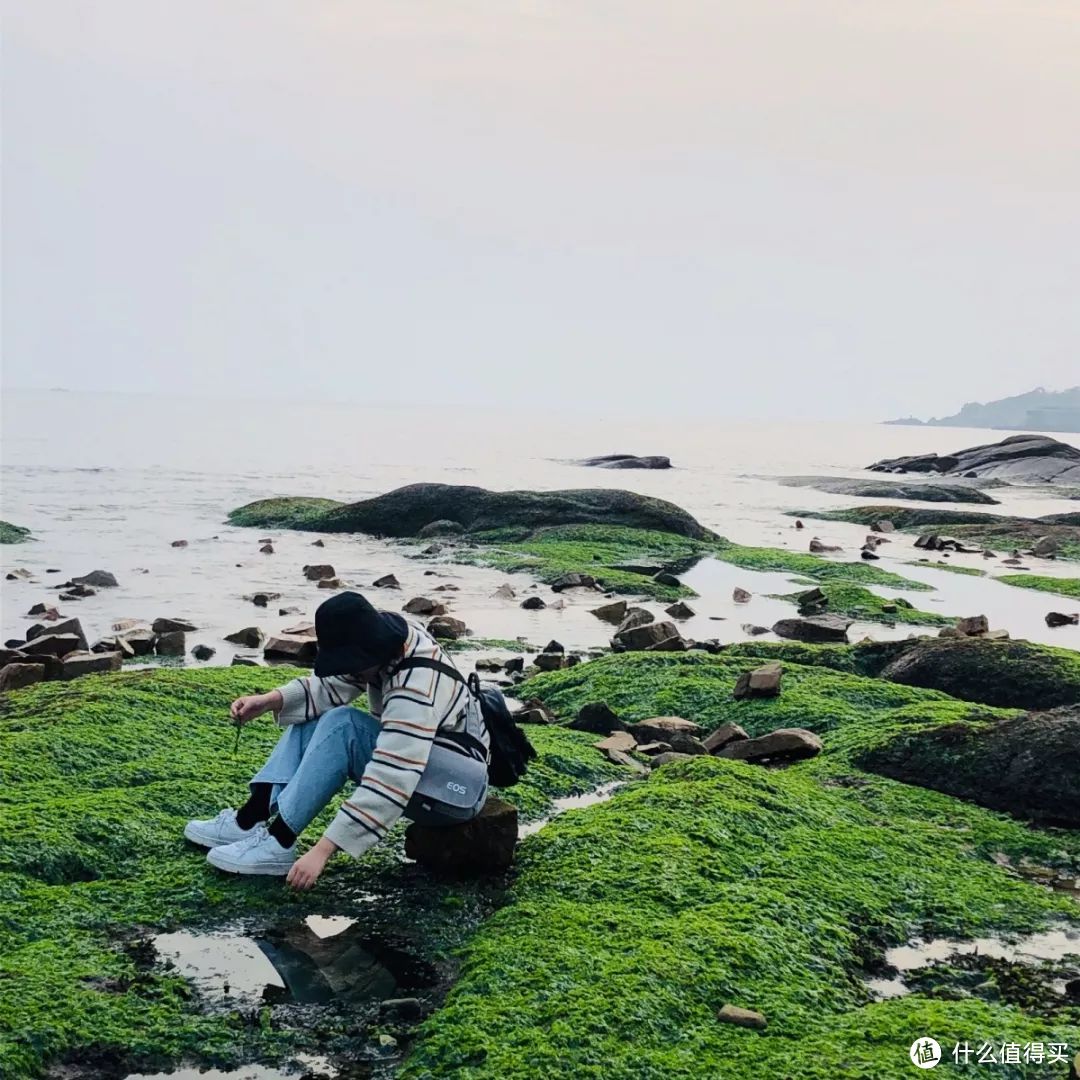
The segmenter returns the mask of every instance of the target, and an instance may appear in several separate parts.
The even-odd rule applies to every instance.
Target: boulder
[[[1070,625],[1076,625],[1080,624],[1080,613],[1067,614],[1055,612],[1049,612],[1045,617],[1046,625],[1051,628],[1057,628]]]
[[[614,454],[580,460],[576,464],[583,466],[610,469],[631,469],[666,470],[672,467],[670,459],[665,456],[646,456]]]
[[[395,575],[391,573],[378,578],[373,583],[373,587],[380,588],[389,588],[398,589],[401,587],[399,582]]]
[[[783,638],[810,643],[847,643],[848,639],[847,631],[854,620],[831,614],[783,619],[773,625],[772,632]]]
[[[260,553],[266,554],[270,554],[274,553],[274,549],[273,544],[267,543],[262,545],[259,549]]]
[[[632,734],[637,742],[665,741],[671,743],[674,737],[681,734],[696,737],[702,733],[701,726],[685,718],[667,716],[651,718],[647,720],[626,725],[626,730]]]
[[[118,583],[116,578],[112,573],[101,570],[94,570],[88,574],[80,577],[75,577],[71,579],[73,584],[96,588],[117,587]]]
[[[286,628],[283,628],[282,632],[284,635],[306,637],[314,639],[318,636],[313,622],[302,622]]]
[[[33,656],[46,655],[61,659],[73,652],[81,651],[86,642],[76,634],[56,634],[50,633],[41,635],[26,643],[22,650],[25,654]]]
[[[1055,557],[1058,553],[1060,549],[1060,545],[1057,539],[1051,536],[1045,536],[1036,540],[1032,546],[1030,552],[1031,556],[1042,557]]]
[[[547,672],[561,670],[565,665],[565,658],[563,654],[555,653],[548,653],[544,652],[537,655],[533,661],[535,665],[540,671]]]
[[[637,743],[634,737],[630,732],[624,730],[614,732],[595,744],[596,748],[603,751],[609,750],[618,750],[624,752],[632,751],[636,748]]]
[[[85,651],[71,653],[64,657],[60,679],[69,680],[88,674],[98,674],[120,671],[123,658],[121,652],[111,652],[97,653]]]
[[[616,625],[622,622],[626,616],[628,608],[628,603],[624,600],[620,600],[590,610],[590,613],[602,620]]]
[[[74,618],[55,622],[47,628],[47,632],[52,635],[63,635],[74,634],[78,640],[80,650],[84,651],[89,648],[87,640],[79,619]],[[27,632],[27,640],[31,639],[30,628]],[[33,638],[39,637],[40,633],[34,633]],[[46,631],[43,626],[42,632]]]
[[[684,602],[680,601],[671,605],[665,609],[665,613],[676,619],[685,620],[693,617],[697,614],[689,605]]]
[[[987,616],[983,615],[962,618],[957,620],[956,628],[961,635],[968,636],[986,635],[989,631],[989,625]]]
[[[445,615],[440,615],[430,620],[427,626],[428,632],[437,639],[450,640],[455,640],[465,636],[469,633],[467,626],[462,620]]]
[[[44,617],[50,612],[58,614],[55,608],[42,603],[35,603],[27,612],[27,617]]]
[[[44,664],[26,662],[28,663],[9,663],[0,668],[0,693],[23,688],[45,680],[46,668]]]
[[[319,581],[323,579],[334,578],[336,574],[333,566],[329,564],[308,564],[303,567],[303,572],[306,579],[310,581]]]
[[[645,775],[648,771],[645,766],[638,761],[625,751],[613,748],[607,748],[601,751],[609,761],[613,763],[633,771],[639,775]]]
[[[545,601],[540,596],[532,596],[527,598],[521,603],[520,608],[527,610],[542,610],[547,606]]]
[[[707,752],[713,754],[717,753],[731,742],[745,740],[750,737],[740,725],[732,722],[726,722],[705,737],[702,744]]]
[[[764,1030],[767,1026],[766,1017],[761,1013],[729,1004],[725,1004],[717,1013],[717,1019],[724,1023],[757,1030]]]
[[[655,621],[655,616],[645,608],[637,607],[629,607],[626,611],[624,617],[617,627],[616,636],[629,630],[650,624]]]
[[[317,583],[317,587],[321,589],[341,589],[345,587],[345,583],[338,577],[320,579]]]
[[[430,827],[413,822],[405,831],[405,855],[426,868],[440,874],[457,875],[472,875],[505,871],[512,863],[518,835],[517,808],[495,796],[490,796],[476,818],[462,824],[445,827]]]
[[[618,651],[643,651],[673,638],[682,640],[673,622],[655,622],[618,631],[612,641],[612,648]]]
[[[426,597],[417,596],[411,599],[401,608],[405,613],[425,616],[446,615],[447,609],[444,604]]]
[[[197,644],[192,648],[191,653],[194,659],[205,662],[210,660],[216,653],[216,649],[204,644]]]
[[[197,630],[197,626],[189,621],[162,617],[154,620],[152,627],[153,632],[160,634],[175,632],[193,632]]]
[[[260,628],[253,626],[247,627],[225,636],[225,641],[250,649],[259,648],[263,643],[266,637]]]
[[[675,575],[663,569],[652,578],[656,583],[667,587],[676,588],[681,588],[682,584],[681,580]]]
[[[545,653],[565,653],[565,648],[561,643],[556,640],[552,640],[541,650]]]
[[[665,638],[650,645],[646,646],[645,651],[656,652],[683,652],[688,651],[691,647],[691,643],[676,633]]]
[[[757,738],[731,741],[717,752],[717,756],[754,763],[795,761],[816,756],[822,749],[821,739],[809,730],[798,728],[777,729]]]
[[[317,653],[317,643],[313,638],[296,636],[276,635],[268,639],[263,649],[263,659],[291,663],[301,666],[312,666]]]
[[[138,627],[134,629],[117,635],[117,640],[123,640],[134,655],[139,656],[149,655],[153,652],[157,635],[148,627]]]
[[[163,656],[183,656],[186,651],[186,637],[183,631],[172,631],[157,635],[155,646],[157,654]]]
[[[732,694],[735,699],[774,697],[780,694],[781,688],[782,666],[780,662],[770,662],[751,671],[740,673]]]
[[[626,726],[605,702],[594,702],[583,705],[574,720],[568,725],[571,729],[589,732],[595,734],[608,735],[616,731],[624,731]]]
[[[460,522],[447,519],[441,519],[431,522],[419,529],[416,534],[419,538],[446,537],[460,534],[465,531],[464,527]]]
[[[812,553],[820,554],[827,553],[837,553],[843,550],[842,546],[828,545],[816,537],[810,540],[808,550]]]
[[[504,661],[503,670],[508,674],[513,674],[522,672],[524,668],[524,658],[520,656],[516,656]]]
[[[920,480],[900,481],[875,478],[850,478],[811,476],[781,477],[778,482],[788,487],[810,488],[826,493],[854,497],[886,500],[890,499],[937,503],[957,503],[991,505],[997,504],[997,500],[970,484],[955,484],[937,483]]]
[[[557,593],[569,589],[576,588],[597,589],[597,581],[590,575],[577,572],[563,574],[550,584],[551,589]]]
[[[956,723],[912,731],[903,728],[882,744],[859,754],[860,767],[901,781],[933,789],[1026,819],[1076,829],[1080,824],[1080,712],[1080,704],[991,722]]]
[[[487,672],[494,673],[504,671],[503,663],[498,658],[490,657],[482,657],[475,660],[474,667],[477,672]]]

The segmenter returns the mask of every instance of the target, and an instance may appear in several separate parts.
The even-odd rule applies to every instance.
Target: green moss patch
[[[32,538],[30,530],[27,528],[15,525],[5,521],[0,521],[0,544],[15,544],[24,542]]]
[[[185,1058],[226,1067],[248,1060],[277,1061],[300,1049],[349,1054],[376,1018],[328,1008],[293,1024],[282,1007],[204,1010],[185,981],[148,965],[143,949],[127,947],[160,930],[219,927],[236,919],[277,922],[317,914],[358,916],[377,932],[397,938],[449,978],[452,952],[499,898],[499,883],[449,884],[401,864],[401,829],[363,860],[335,859],[317,888],[310,894],[295,894],[278,880],[233,878],[217,874],[181,836],[185,821],[243,801],[247,782],[281,734],[268,717],[245,728],[237,748],[227,709],[234,696],[271,689],[299,672],[288,669],[225,668],[196,671],[158,671],[96,676],[17,691],[0,698],[0,1076],[31,1077],[65,1055],[116,1062],[120,1071],[156,1071]],[[506,793],[528,819],[544,813],[553,798],[578,793],[626,774],[593,750],[594,735],[536,728],[529,732],[540,756],[521,785]],[[305,834],[313,841],[335,808]]]
[[[253,502],[231,511],[227,518],[229,524],[246,527],[319,530],[324,514],[345,504],[331,499],[306,497],[274,497]]]
[[[1009,585],[1050,593],[1075,599],[1080,599],[1080,578],[1059,578],[1035,575],[1021,574],[1000,575],[997,580]]]
[[[907,1051],[916,1038],[931,1033],[945,1046],[963,1040],[1074,1042],[1080,1037],[1080,1010],[1065,1007],[1048,1019],[975,997],[960,1002],[928,992],[874,1004],[861,978],[886,947],[919,935],[969,936],[1036,929],[1058,918],[1078,920],[1075,902],[1018,879],[993,861],[994,852],[1027,852],[1041,859],[1075,861],[1080,853],[1076,834],[1033,834],[1020,824],[942,796],[875,778],[832,775],[820,767],[772,771],[706,757],[668,766],[601,805],[560,819],[525,843],[511,902],[482,926],[467,947],[462,978],[423,1030],[403,1073],[409,1080],[558,1077],[758,1080],[763,1076],[892,1080],[911,1069]],[[719,1024],[715,1012],[727,1003],[762,1011],[769,1023],[764,1033]],[[1042,1076],[1036,1067],[1012,1075]]]
[[[896,624],[935,626],[953,625],[956,620],[939,614],[922,611],[910,606],[904,601],[890,600],[879,596],[860,586],[843,584],[827,584],[820,587],[828,600],[827,612],[860,620]],[[797,592],[773,598],[796,603],[801,594]]]
[[[986,576],[986,571],[976,568],[957,565],[941,560],[920,560],[916,561],[909,561],[908,565],[923,567],[939,570],[961,575],[982,577]]]

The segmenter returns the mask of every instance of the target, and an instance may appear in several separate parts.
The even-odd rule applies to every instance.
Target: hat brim
[[[354,675],[380,665],[379,659],[350,646],[343,647],[319,648],[314,663],[314,675],[319,678],[342,675]]]

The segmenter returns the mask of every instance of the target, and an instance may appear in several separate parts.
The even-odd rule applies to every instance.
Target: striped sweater
[[[409,669],[391,677],[391,669],[403,658],[422,657],[450,664],[439,644],[424,630],[411,623],[401,656],[381,671],[378,681],[367,685],[369,712],[380,721],[381,728],[372,756],[354,793],[345,801],[324,836],[356,858],[382,839],[401,815],[414,792],[427,763],[436,731],[464,731],[468,709],[478,707],[464,683],[427,668]],[[279,689],[283,704],[276,718],[281,726],[312,721],[330,709],[351,702],[365,690],[364,683],[348,675],[320,678],[313,675],[294,680]]]

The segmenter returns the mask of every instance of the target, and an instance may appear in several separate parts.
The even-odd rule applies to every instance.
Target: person
[[[225,808],[212,819],[187,822],[185,838],[208,849],[207,861],[220,870],[245,875],[285,875],[290,886],[302,890],[314,886],[331,857],[340,849],[357,858],[381,840],[401,815],[432,825],[456,824],[480,811],[486,794],[489,739],[476,698],[433,637],[398,614],[377,610],[360,594],[345,592],[326,600],[315,613],[318,650],[312,676],[297,678],[270,693],[239,697],[231,706],[233,722],[243,725],[270,711],[285,730],[265,764],[251,780],[249,798],[239,809]],[[318,841],[298,859],[296,839],[343,787],[348,777],[358,784]],[[464,793],[467,785],[454,781],[458,772],[472,779],[465,808],[447,806],[423,793],[422,779],[429,768],[439,772],[439,786]],[[368,712],[348,704],[367,689]]]

